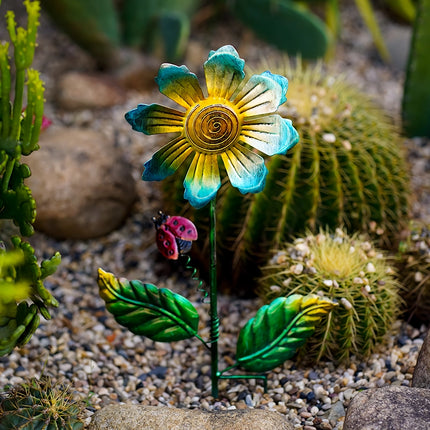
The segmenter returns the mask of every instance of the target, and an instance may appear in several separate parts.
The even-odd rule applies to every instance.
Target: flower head
[[[133,129],[148,134],[177,133],[176,137],[154,154],[150,161],[145,163],[142,179],[147,181],[162,180],[173,173],[187,160],[191,160],[184,182],[184,197],[196,208],[202,207],[214,198],[221,184],[218,162],[222,160],[231,183],[243,193],[259,193],[264,187],[267,170],[262,157],[252,150],[249,146],[267,155],[284,153],[298,142],[298,135],[291,122],[275,113],[279,106],[286,101],[288,82],[286,78],[266,71],[245,81],[244,62],[232,46],[226,45],[215,51],[211,51],[204,67],[208,97],[204,95],[196,75],[190,72],[186,66],[162,64],[156,79],[161,93],[178,103],[185,110],[178,110],[155,104],[140,104],[124,116]]]

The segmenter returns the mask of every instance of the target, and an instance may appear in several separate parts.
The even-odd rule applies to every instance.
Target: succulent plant
[[[407,239],[400,244],[399,251],[396,262],[400,279],[404,288],[402,295],[406,305],[406,315],[413,323],[424,323],[428,324],[430,321],[430,226],[413,225]]]
[[[10,353],[15,346],[21,346],[26,343],[39,325],[39,313],[47,319],[51,318],[47,307],[55,307],[59,304],[43,285],[43,280],[55,271],[61,259],[59,253],[39,265],[33,248],[17,235],[30,236],[34,231],[33,225],[36,214],[36,205],[30,190],[25,181],[31,174],[29,167],[22,162],[22,157],[27,156],[39,148],[38,143],[39,135],[44,122],[43,112],[44,104],[44,87],[37,71],[30,68],[33,60],[41,5],[37,1],[23,0],[28,14],[27,28],[17,27],[13,11],[6,12],[7,27],[11,43],[0,41],[0,203],[1,241],[5,248],[20,255],[20,259],[0,272],[0,283],[11,288],[15,283],[16,292],[0,298],[0,352],[0,356]],[[25,297],[17,292],[22,289],[23,285],[29,288]],[[12,237],[9,223],[13,223],[18,229]],[[9,47],[13,47],[12,61],[9,55]],[[3,260],[6,256],[2,250],[0,256]]]
[[[39,429],[54,430],[78,430],[83,428],[82,414],[84,409],[84,402],[74,400],[70,387],[62,384],[53,384],[50,378],[43,377],[39,380],[33,378],[17,387],[12,389],[0,397],[0,430],[10,430],[14,429],[27,430]]]
[[[295,67],[285,64],[278,68],[270,66],[274,72],[289,77],[288,102],[278,110],[282,116],[291,118],[300,136],[300,141],[288,154],[271,157],[267,162],[269,172],[264,190],[256,195],[244,197],[233,188],[226,187],[220,191],[217,203],[219,260],[222,270],[220,274],[226,288],[240,294],[252,290],[252,283],[259,273],[259,266],[265,261],[269,250],[278,248],[280,243],[308,229],[315,232],[320,228],[344,226],[349,232],[359,231],[373,233],[381,245],[387,246],[396,241],[399,233],[406,224],[408,211],[408,174],[398,131],[383,112],[363,94],[340,78],[323,75],[320,65],[305,70],[299,62]],[[173,175],[171,181],[164,181],[166,192],[166,205],[171,212],[184,212],[185,201],[181,197],[181,193],[173,191],[180,188],[182,175]],[[203,209],[194,212],[194,221],[199,231],[203,233],[207,224],[207,213]],[[202,242],[196,256],[200,256],[205,246]],[[185,216],[193,217],[190,211]]]
[[[276,252],[264,268],[259,293],[265,301],[269,302],[278,297],[300,294],[316,294],[337,302],[339,306],[335,307],[324,322],[318,327],[301,352],[306,358],[316,360],[327,359],[339,362],[347,361],[352,354],[363,358],[372,353],[382,341],[398,314],[401,300],[399,294],[399,284],[382,251],[375,248],[371,242],[360,239],[357,234],[350,236],[339,228],[332,234],[322,231],[316,235],[310,234],[283,245],[280,251]]]

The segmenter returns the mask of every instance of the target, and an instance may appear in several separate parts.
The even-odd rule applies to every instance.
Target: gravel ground
[[[80,397],[92,396],[88,416],[108,403],[130,401],[144,404],[213,409],[250,408],[270,408],[287,415],[297,429],[341,429],[346,408],[353,397],[361,390],[388,385],[409,385],[418,353],[427,327],[415,328],[401,321],[396,323],[385,345],[365,362],[352,358],[350,365],[337,367],[327,361],[309,368],[290,360],[269,374],[269,393],[264,393],[261,384],[255,381],[220,381],[220,400],[214,400],[210,395],[210,356],[198,340],[188,340],[170,344],[157,343],[135,335],[120,327],[106,311],[96,284],[97,268],[101,267],[120,276],[148,281],[184,295],[195,305],[200,314],[202,336],[208,338],[208,305],[202,305],[194,283],[172,272],[166,275],[166,265],[159,260],[153,240],[154,234],[151,218],[159,208],[157,190],[139,180],[142,165],[160,141],[156,136],[145,138],[131,133],[123,118],[123,113],[149,97],[152,103],[163,100],[156,92],[146,95],[131,91],[124,105],[98,112],[85,111],[70,113],[58,111],[53,101],[55,93],[55,77],[70,69],[93,70],[92,61],[43,18],[35,67],[41,70],[47,89],[46,114],[55,122],[66,125],[90,126],[110,136],[115,135],[131,161],[141,199],[122,228],[101,239],[84,241],[56,241],[37,232],[30,240],[41,258],[48,258],[57,250],[62,254],[63,260],[58,272],[45,283],[60,303],[59,309],[53,311],[53,321],[43,322],[27,346],[0,360],[0,388],[8,384],[19,384],[25,377],[38,376],[43,372],[55,379],[66,378]],[[333,66],[334,73],[341,73],[375,98],[397,120],[399,116],[403,73],[381,63],[377,58],[369,35],[364,30],[354,9],[345,10],[346,26]],[[221,368],[231,364],[239,329],[261,305],[257,300],[242,300],[220,297],[221,336],[220,340]],[[413,216],[430,222],[429,194],[430,172],[430,145],[423,139],[406,140],[411,160],[415,201],[413,208]],[[225,28],[210,28],[199,40],[192,40],[191,45],[210,49],[234,41],[242,57],[250,63],[277,53],[252,39],[247,33],[240,30],[234,36]]]

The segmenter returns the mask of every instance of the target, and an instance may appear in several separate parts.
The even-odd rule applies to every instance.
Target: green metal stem
[[[267,393],[268,391],[267,375],[261,374],[250,374],[246,375],[220,375],[218,379],[233,379],[231,380],[240,379],[258,379],[263,381],[263,385],[264,393]]]
[[[229,375],[224,375],[224,373],[228,372],[238,367],[238,363],[232,364],[234,365],[229,366],[223,370],[218,373],[218,379],[258,379],[263,380],[264,391],[266,394],[268,389],[267,380],[267,375],[265,374],[253,374],[245,375],[247,374]]]
[[[210,346],[200,335],[196,334],[195,337],[202,342],[203,345],[209,350],[211,350],[211,347]]]
[[[217,306],[217,278],[216,255],[216,199],[214,198],[210,203],[210,228],[209,232],[210,264],[210,314],[211,330],[210,334],[211,352],[211,372],[212,394],[214,398],[218,398],[218,383],[220,375],[218,369],[218,349],[219,327],[219,322]]]

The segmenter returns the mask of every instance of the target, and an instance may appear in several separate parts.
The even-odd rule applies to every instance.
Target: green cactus
[[[258,0],[234,0],[232,9],[235,15],[249,27],[253,29],[256,34],[264,40],[285,51],[292,55],[300,54],[305,58],[315,59],[324,56],[331,41],[330,33],[322,20],[302,5],[289,0],[268,0],[264,1]]]
[[[288,101],[278,112],[291,120],[300,134],[300,141],[288,154],[272,157],[267,160],[268,174],[264,190],[256,195],[242,195],[235,188],[226,186],[221,190],[217,201],[219,262],[221,280],[227,291],[242,294],[252,291],[254,279],[260,274],[258,268],[267,257],[268,252],[290,237],[310,229],[315,232],[321,227],[333,228],[344,225],[349,232],[360,231],[373,232],[381,245],[386,246],[395,241],[406,222],[408,211],[408,175],[398,132],[385,115],[364,95],[340,79],[322,75],[319,66],[303,70],[300,63],[295,67],[270,67],[274,72],[289,77]],[[166,188],[165,210],[174,213],[183,213],[186,204],[181,197],[180,189],[182,173],[163,183]],[[189,209],[187,215],[193,218],[204,241],[207,222],[207,211],[203,209],[194,213]],[[198,242],[196,257],[200,256],[206,244]]]
[[[29,236],[34,233],[33,224],[36,216],[35,203],[30,190],[23,181],[31,175],[29,167],[21,162],[21,157],[29,155],[39,148],[38,141],[43,119],[43,102],[44,87],[37,71],[30,69],[34,54],[40,9],[39,1],[24,0],[28,15],[27,29],[17,27],[13,12],[9,11],[6,16],[11,43],[13,49],[14,69],[9,57],[10,43],[4,42],[0,43],[0,219],[5,223],[12,221],[19,229],[21,236]],[[21,346],[26,343],[39,325],[39,313],[48,320],[51,316],[47,308],[59,306],[57,302],[45,288],[42,281],[54,272],[60,262],[60,256],[57,252],[50,260],[44,261],[39,265],[33,248],[18,236],[6,237],[6,229],[2,228],[2,244],[9,247],[24,259],[2,273],[0,281],[3,285],[15,285],[16,294],[3,299],[0,309],[0,356],[10,353],[15,346]],[[17,294],[24,284],[30,288],[26,297]],[[13,80],[15,83],[13,102],[11,100]],[[15,70],[15,79],[12,79],[11,70]],[[5,253],[1,250],[0,257],[5,259]],[[26,105],[24,105],[26,91]]]
[[[425,136],[430,137],[430,123],[429,119],[430,105],[430,57],[428,54],[428,48],[430,44],[430,0],[420,0],[418,4],[418,8],[415,21],[411,46],[404,88],[402,109],[403,128],[408,136]]]
[[[10,430],[14,429],[27,430],[39,429],[54,430],[78,430],[83,428],[83,415],[84,405],[82,401],[75,401],[69,386],[58,384],[53,384],[51,380],[47,377],[43,377],[39,380],[33,378],[17,387],[12,389],[5,395],[0,397],[0,430]]]
[[[102,68],[115,68],[121,61],[120,47],[129,46],[133,48],[146,48],[156,52],[162,58],[169,61],[175,61],[184,54],[190,31],[191,17],[198,5],[199,0],[145,0],[144,4],[139,0],[125,0],[119,3],[112,0],[93,1],[81,0],[42,0],[42,6],[51,16],[56,24],[79,45],[88,51]]]
[[[382,341],[398,314],[400,302],[399,285],[383,253],[374,247],[371,242],[360,239],[358,235],[348,236],[341,228],[332,234],[322,231],[318,235],[309,234],[290,243],[281,244],[281,248],[264,268],[259,293],[267,303],[278,297],[296,294],[315,294],[326,297],[339,304],[319,326],[300,353],[309,360],[327,359],[345,363],[353,353],[360,358],[368,357]]]
[[[120,28],[117,13],[112,0],[99,0],[95,1],[77,0],[42,0],[42,6],[52,17],[56,25],[63,29],[78,45],[85,49],[96,58],[100,66],[105,67],[117,62],[118,50],[120,43]],[[143,6],[141,9],[146,10]]]
[[[178,61],[183,55],[186,49],[186,45],[189,37],[191,24],[191,18],[199,3],[199,0],[154,0],[146,1],[145,8],[141,8],[141,0],[127,0],[122,4],[121,14],[124,30],[123,40],[125,45],[136,47],[144,47],[154,52],[161,58],[174,62]]]
[[[412,227],[406,240],[402,241],[399,247],[399,252],[396,258],[396,262],[400,280],[404,288],[402,291],[402,296],[405,302],[406,317],[415,324],[423,323],[428,324],[430,321],[430,225],[426,226],[415,224]]]

